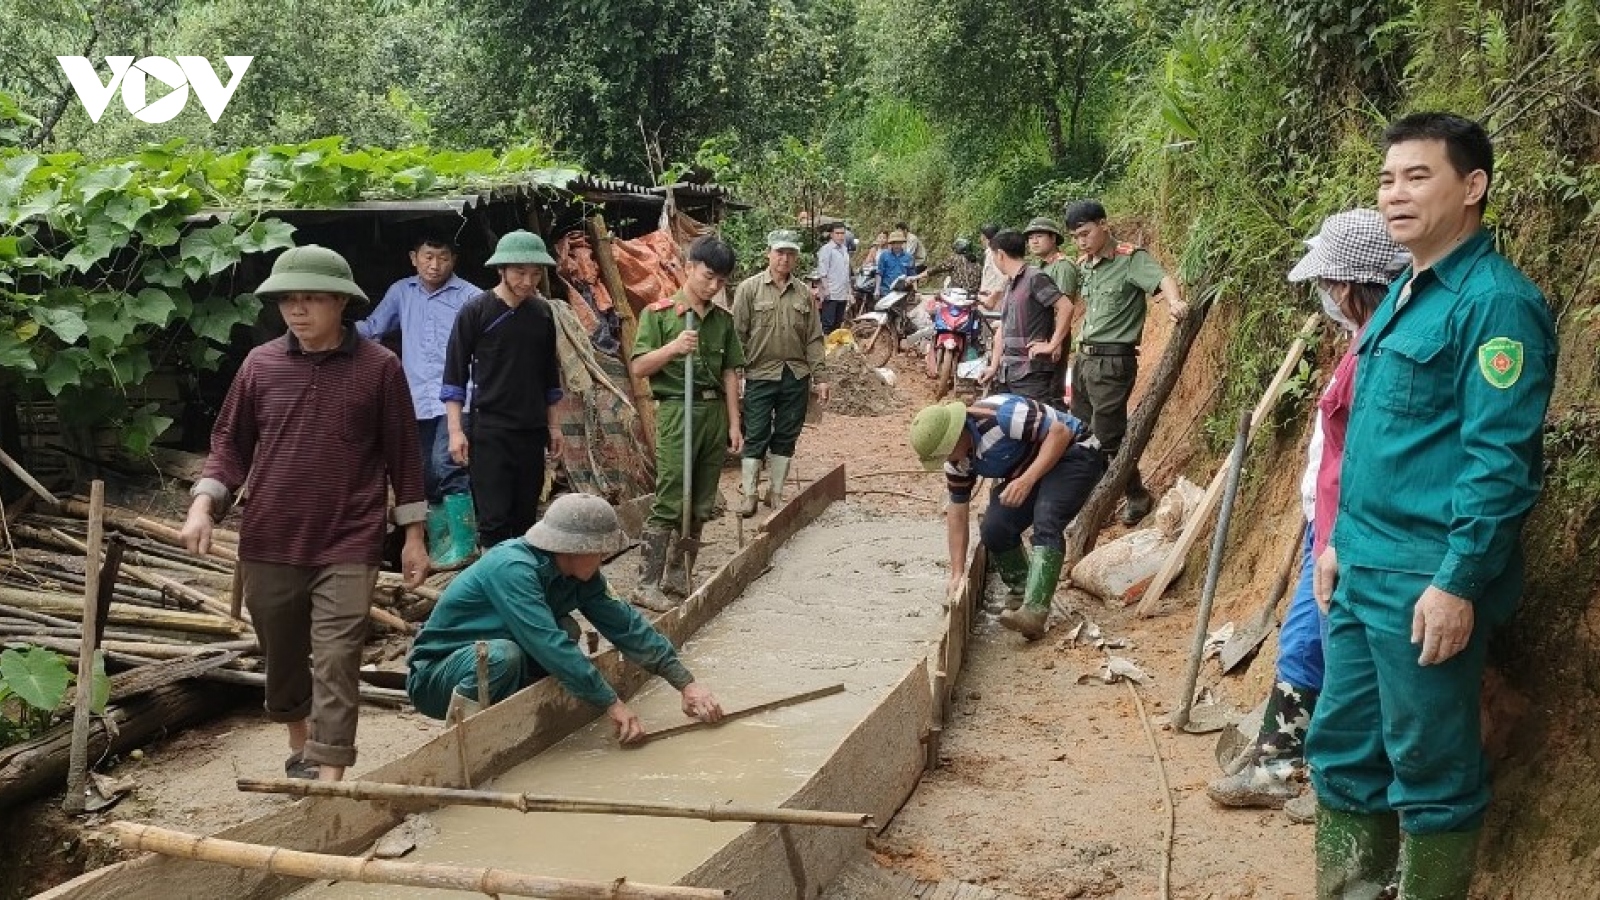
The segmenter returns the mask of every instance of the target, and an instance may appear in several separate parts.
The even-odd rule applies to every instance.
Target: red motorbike
[[[931,317],[934,329],[934,338],[927,358],[929,374],[935,381],[935,400],[940,399],[953,388],[957,366],[967,360],[970,348],[974,350],[982,323],[976,304],[976,298],[964,289],[946,286],[934,299]]]

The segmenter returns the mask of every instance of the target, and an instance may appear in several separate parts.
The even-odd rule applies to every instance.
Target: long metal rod
[[[1228,470],[1201,598],[1197,612],[1195,634],[1184,681],[1182,694],[1170,721],[1174,727],[1181,729],[1188,724],[1205,644],[1233,507],[1250,438],[1252,414],[1247,411],[1242,414],[1234,446],[1228,462]]]
[[[693,574],[690,570],[690,540],[692,521],[692,494],[694,466],[693,451],[694,444],[692,424],[696,393],[694,383],[694,361],[697,350],[684,355],[684,391],[682,439],[683,444],[681,529],[678,543],[673,552],[679,554],[684,573],[686,596],[693,594]],[[685,326],[687,330],[695,330],[697,324],[694,310],[690,308],[685,311]]]
[[[344,798],[387,802],[401,805],[468,806],[510,809],[525,813],[541,812],[639,816],[856,828],[875,828],[872,814],[747,806],[712,803],[704,806],[562,797],[523,793],[459,789],[366,781],[321,782],[298,779],[239,779],[235,783],[240,791]]]

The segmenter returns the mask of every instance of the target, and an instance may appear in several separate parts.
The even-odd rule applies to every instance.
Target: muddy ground
[[[1078,684],[1079,676],[1100,669],[1105,651],[1067,643],[1059,626],[1044,640],[1027,645],[985,616],[976,630],[937,768],[872,846],[876,864],[923,881],[957,880],[1036,900],[1083,897],[1146,898],[1159,896],[1167,816],[1161,778],[1128,685]],[[1311,828],[1291,824],[1279,812],[1218,810],[1205,798],[1203,785],[1218,774],[1214,737],[1177,733],[1156,723],[1155,740],[1170,788],[1175,824],[1171,858],[1171,896],[1181,898],[1292,898],[1312,896]],[[108,814],[205,834],[290,801],[232,790],[235,775],[277,775],[286,752],[282,730],[248,708],[145,748],[142,760],[120,759],[109,774],[135,779],[135,792]],[[905,444],[906,425],[930,392],[917,360],[901,356],[893,410],[878,416],[827,415],[804,433],[794,471],[807,482],[843,462],[848,468],[852,500],[892,514],[940,516],[942,477],[921,472]],[[1292,452],[1256,455],[1245,489],[1246,514],[1235,529],[1212,626],[1252,614],[1272,579],[1272,563],[1298,534],[1293,485],[1299,470]],[[1169,597],[1165,614],[1144,621],[1063,587],[1057,605],[1074,607],[1127,646],[1120,650],[1151,676],[1137,691],[1150,718],[1158,720],[1175,704],[1194,625],[1193,611],[1203,547]],[[1185,378],[1145,459],[1147,481],[1163,490],[1201,454],[1194,445],[1194,422],[1211,399],[1212,373],[1203,371],[1221,339],[1208,328],[1196,348],[1196,378]],[[36,823],[59,823],[56,800],[26,810],[34,845],[10,847],[36,869],[35,890],[68,876],[98,854],[83,852],[67,832]],[[364,708],[356,776],[408,751],[434,733],[439,725],[413,713]],[[1245,710],[1264,696],[1276,640],[1270,637],[1250,671],[1220,681],[1211,662],[1201,673],[1222,701]],[[701,564],[707,572],[737,549],[732,518],[710,526]],[[631,581],[626,557],[611,568],[621,588]],[[724,471],[724,496],[737,497],[737,471]],[[1187,472],[1203,485],[1210,470]],[[1106,541],[1122,531],[1115,525],[1101,536]]]

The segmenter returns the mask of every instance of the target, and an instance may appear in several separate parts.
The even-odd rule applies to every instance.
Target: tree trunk
[[[106,715],[93,721],[88,740],[88,758],[96,760],[107,753],[121,753],[139,746],[157,734],[174,731],[231,705],[242,696],[240,689],[191,682],[164,686],[106,710]],[[72,726],[70,721],[55,727],[35,739],[0,750],[0,809],[5,809],[38,795],[59,789],[67,772]],[[113,725],[108,738],[107,720]]]
[[[1132,415],[1121,449],[1108,470],[1075,518],[1067,534],[1064,570],[1068,572],[1094,547],[1099,532],[1118,500],[1124,493],[1136,462],[1151,438],[1161,411],[1176,385],[1191,347],[1202,327],[1213,300],[1200,300],[1205,296],[1206,290],[1196,287],[1196,300],[1185,317],[1176,324],[1148,391]]]
[[[1040,111],[1043,118],[1052,163],[1059,166],[1065,163],[1067,158],[1067,147],[1062,125],[1062,115],[1059,103],[1054,90],[1046,90],[1040,102]]]

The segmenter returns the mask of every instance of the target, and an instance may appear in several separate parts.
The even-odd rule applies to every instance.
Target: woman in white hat
[[[1289,274],[1290,282],[1313,282],[1325,315],[1351,340],[1320,399],[1301,488],[1306,525],[1300,582],[1281,626],[1275,680],[1257,741],[1249,750],[1254,760],[1239,772],[1208,784],[1208,795],[1221,806],[1286,808],[1292,820],[1308,824],[1314,815],[1316,801],[1310,791],[1302,794],[1293,773],[1304,765],[1304,740],[1323,681],[1322,616],[1313,597],[1314,562],[1328,543],[1338,502],[1340,465],[1353,394],[1357,356],[1351,351],[1360,333],[1387,292],[1393,279],[1409,264],[1409,254],[1390,237],[1378,211],[1358,208],[1327,217],[1316,235],[1306,241],[1307,251]]]

